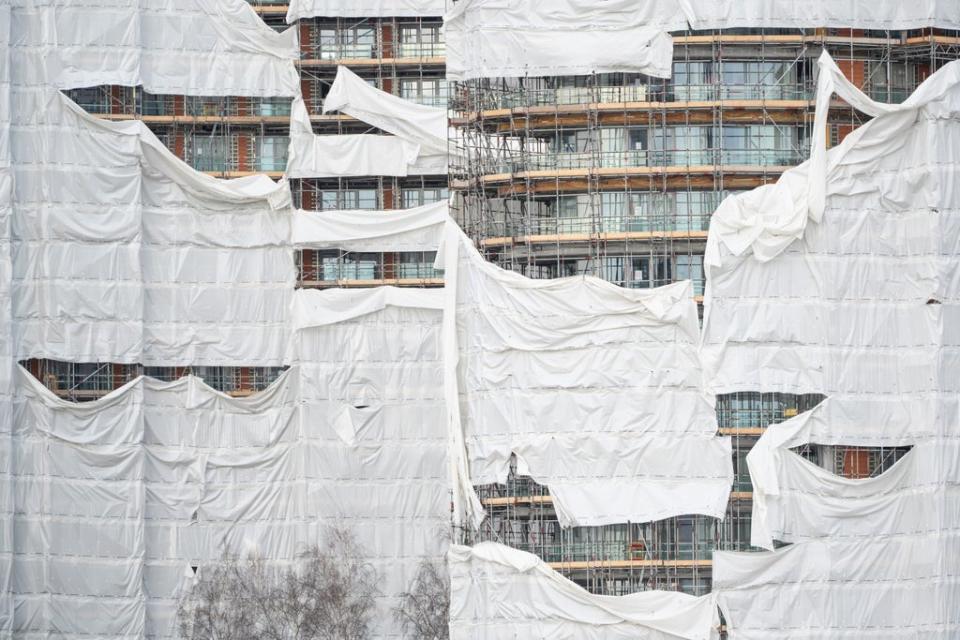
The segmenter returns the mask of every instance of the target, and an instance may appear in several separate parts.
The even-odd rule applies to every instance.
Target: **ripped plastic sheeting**
[[[340,109],[373,126],[397,135],[358,134],[318,135],[313,132],[310,117],[302,98],[296,98],[291,105],[290,137],[286,173],[287,178],[431,175],[447,175],[446,111],[417,105],[369,86],[347,69],[340,67],[331,92],[332,105],[324,110]]]
[[[623,596],[593,595],[555,571],[534,555],[488,541],[471,547],[453,546],[448,553],[451,582],[450,637],[454,640],[532,638],[581,638],[596,639],[623,638],[651,640],[710,640],[718,637],[719,618],[717,614],[715,595],[696,597],[678,592],[646,591]]]
[[[448,127],[447,110],[418,104],[375,88],[344,66],[339,66],[333,83],[323,101],[323,113],[339,111],[396,136],[418,142],[421,146],[434,152],[446,153],[448,144]]]
[[[262,366],[281,365],[288,336],[288,311],[296,277],[289,231],[292,210],[288,185],[261,176],[225,181],[200,174],[175,157],[140,121],[113,123],[91,117],[59,92],[50,92],[44,109],[15,126],[12,139],[15,185],[12,231],[13,303],[15,357],[90,362],[104,361],[166,365],[233,365],[239,362]]]
[[[563,527],[651,521],[682,514],[697,513],[723,518],[733,477],[729,438],[719,438],[711,399],[704,393],[697,350],[698,331],[697,312],[689,281],[649,291],[625,289],[592,277],[534,281],[486,262],[456,225],[450,223],[437,263],[445,269],[448,408],[450,412],[457,517],[477,522],[483,518],[471,485],[506,481],[511,454],[516,454],[523,473],[548,486]]]
[[[325,525],[347,526],[369,554],[379,578],[375,634],[379,637],[401,637],[391,614],[399,593],[408,588],[422,559],[439,560],[445,551],[449,509],[445,414],[443,404],[440,309],[387,306],[372,310],[357,294],[358,315],[342,322],[302,328],[292,344],[293,367],[265,391],[239,400],[214,391],[192,376],[168,384],[141,377],[95,402],[78,404],[60,400],[24,370],[19,368],[13,419],[3,422],[3,461],[10,478],[3,494],[16,536],[3,538],[3,556],[12,559],[8,594],[15,616],[2,617],[6,631],[19,635],[65,634],[71,637],[167,637],[176,633],[176,596],[192,579],[190,567],[218,561],[224,550],[241,554],[257,551],[269,563],[288,564],[321,536]],[[325,293],[305,292],[322,299]]]
[[[960,6],[951,0],[923,0],[905,3],[898,0],[813,0],[805,2],[790,0],[660,0],[651,3],[632,0],[610,0],[600,3],[589,0],[459,0],[445,15],[448,80],[464,80],[486,77],[511,77],[573,75],[612,72],[641,73],[657,77],[670,77],[672,69],[672,40],[667,32],[694,29],[767,28],[811,28],[826,27],[889,30],[929,28],[960,29]]]
[[[291,0],[286,17],[287,24],[291,24],[300,19],[312,17],[425,17],[442,16],[445,12],[447,0]]]
[[[299,211],[293,216],[292,233],[294,246],[317,249],[336,248],[351,251],[436,251],[441,242],[445,225],[449,218],[448,204],[444,201],[410,209],[381,211]]]
[[[719,552],[714,553],[714,586],[732,638],[766,638],[776,629],[779,638],[954,637],[960,630],[956,606],[960,593],[960,522],[960,438],[933,401],[929,412],[912,415],[909,404],[889,413],[887,403],[830,398],[808,413],[768,428],[746,458],[753,483],[752,545],[772,549],[774,540],[795,544],[771,553],[750,554]],[[861,479],[842,478],[802,458],[790,448],[810,443],[857,446],[912,446],[911,450],[879,476]]]
[[[113,85],[142,86],[152,93],[209,96],[245,95],[294,97],[300,93],[300,81],[293,62],[299,57],[296,29],[278,33],[266,25],[245,0],[142,0],[133,3],[123,0],[72,0],[68,3],[13,0],[11,52],[16,84],[41,84],[58,89]]]
[[[960,341],[954,328],[960,313],[960,283],[954,267],[960,250],[960,193],[957,180],[960,127],[952,115],[960,109],[960,63],[950,63],[928,79],[902,106],[872,105],[848,83],[839,81],[832,59],[821,57],[821,83],[816,121],[823,123],[831,91],[880,115],[850,134],[840,146],[818,156],[816,143],[811,161],[786,173],[776,186],[727,199],[713,216],[705,263],[708,273],[702,350],[705,372],[716,394],[746,390],[797,393],[817,392],[848,398],[867,396],[896,408],[909,401],[919,413],[934,389],[957,391],[956,376],[947,375],[960,361]]]
[[[342,315],[344,321],[302,328],[294,336],[291,361],[297,364],[302,376],[303,426],[309,461],[307,472],[308,493],[312,510],[328,521],[351,524],[359,543],[372,555],[372,562],[379,573],[381,593],[373,631],[374,637],[401,637],[399,625],[392,615],[399,593],[409,590],[421,560],[441,560],[448,544],[450,508],[446,418],[443,393],[442,326],[439,292],[394,291],[396,296],[381,302],[379,289],[361,292],[300,291],[296,294]],[[345,297],[354,300],[352,312],[344,302]]]

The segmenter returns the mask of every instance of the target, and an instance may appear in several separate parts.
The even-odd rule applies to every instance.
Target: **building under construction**
[[[853,84],[880,102],[901,102],[934,71],[960,57],[960,33],[935,29],[912,31],[876,31],[841,29],[737,29],[674,32],[671,80],[626,73],[512,78],[479,78],[455,84],[450,105],[458,133],[451,182],[459,222],[490,261],[532,278],[593,275],[625,287],[646,289],[689,278],[702,306],[704,287],[704,254],[711,214],[725,197],[776,181],[783,171],[808,159],[819,54],[827,49]],[[653,587],[702,594],[710,590],[713,550],[746,550],[750,547],[751,483],[744,458],[767,426],[815,407],[823,396],[745,392],[717,397],[718,432],[733,438],[735,479],[725,520],[693,516],[652,523],[561,530],[545,488],[522,476],[511,476],[508,484],[480,488],[491,515],[474,539],[498,541],[536,554],[592,592],[616,596]],[[812,447],[804,455],[845,478],[878,476],[904,454],[905,449]],[[835,145],[868,118],[838,99],[831,103],[828,144]]]
[[[827,50],[848,80],[877,102],[901,103],[928,77],[960,56],[960,32],[931,27],[911,30],[736,28],[671,31],[673,55],[669,80],[642,73],[610,72],[573,75],[516,75],[447,81],[443,16],[313,16],[297,18],[301,93],[317,135],[383,133],[350,115],[323,112],[324,101],[340,65],[348,68],[374,87],[416,103],[449,109],[449,174],[290,178],[294,206],[309,211],[408,209],[449,199],[456,220],[488,262],[533,279],[591,275],[629,289],[650,289],[690,279],[702,318],[706,278],[704,262],[711,216],[725,198],[776,182],[783,173],[807,160],[814,138],[819,55]],[[618,596],[649,590],[677,591],[699,596],[711,592],[714,551],[750,551],[753,489],[745,458],[768,427],[818,407],[827,395],[745,391],[716,396],[717,435],[731,438],[735,476],[724,520],[689,514],[653,522],[562,528],[547,487],[518,472],[515,458],[507,482],[475,487],[488,516],[479,527],[459,526],[455,534],[463,544],[493,541],[533,554],[592,594]],[[136,87],[108,85],[66,91],[86,111],[110,120],[142,120],[174,153],[194,169],[223,179],[265,173],[277,181],[285,177],[290,136],[291,99],[154,95]],[[21,364],[63,399],[80,402],[98,399],[142,374],[166,381],[194,373],[215,389],[240,398],[268,388],[285,371],[279,366],[168,367],[31,359]],[[434,267],[435,252],[362,252],[304,248],[296,251],[297,288],[442,287],[444,273]],[[818,466],[850,480],[876,477],[891,468],[911,447],[810,444],[796,450]],[[835,97],[828,111],[828,146],[834,147],[871,117]],[[278,31],[285,29],[288,6],[279,0],[249,0],[266,24]]]

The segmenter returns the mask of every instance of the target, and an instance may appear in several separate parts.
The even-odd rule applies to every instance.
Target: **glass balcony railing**
[[[813,84],[723,84],[695,85],[631,84],[618,86],[528,88],[501,91],[487,90],[484,94],[481,109],[491,109],[525,107],[606,103],[626,103],[751,100],[758,101],[787,100],[812,100],[814,92]]]
[[[443,271],[434,268],[435,252],[402,252],[364,253],[302,250],[298,253],[299,279],[302,283],[334,283],[345,280],[355,281],[408,280],[431,280],[443,278]]]
[[[549,171],[571,169],[663,167],[670,166],[771,166],[784,167],[797,165],[805,160],[805,150],[799,149],[702,149],[659,151],[637,150],[606,152],[520,152],[503,154],[500,158],[488,160],[487,166],[491,169],[490,173],[515,173],[529,171]]]

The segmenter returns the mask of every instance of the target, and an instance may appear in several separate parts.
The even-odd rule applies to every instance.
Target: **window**
[[[429,279],[439,277],[439,273],[433,266],[436,259],[436,251],[429,251],[427,252],[401,252],[399,255],[399,278],[404,279]]]
[[[448,93],[448,84],[444,79],[436,78],[405,78],[400,80],[400,96],[415,103],[442,108],[447,107]]]
[[[726,164],[753,165],[772,165],[789,166],[799,163],[802,159],[799,147],[799,131],[797,127],[770,125],[748,125],[744,126],[726,126],[722,128],[721,161]]]
[[[233,149],[234,140],[223,136],[203,135],[198,135],[190,137],[192,152],[191,158],[193,168],[199,171],[223,172],[233,169],[230,159],[233,155],[227,153]]]
[[[676,258],[676,274],[677,280],[691,280],[693,284],[694,294],[699,296],[703,295],[705,282],[703,267],[703,255],[678,255]]]
[[[399,25],[399,36],[398,57],[414,58],[421,57],[439,57],[445,55],[445,48],[440,24],[408,24]]]
[[[111,113],[111,97],[110,93],[111,89],[109,86],[82,88],[65,91],[66,95],[86,111],[90,113]]]
[[[403,189],[401,194],[402,208],[411,208],[448,200],[448,188],[411,188],[409,189]]]
[[[263,136],[259,138],[259,161],[257,169],[261,171],[282,171],[286,168],[287,154],[289,139],[285,136]]]
[[[378,191],[375,187],[366,189],[322,189],[317,192],[317,202],[318,210],[379,210],[379,204]]]
[[[629,266],[624,279],[623,285],[632,288],[652,288],[672,283],[671,272],[671,262],[669,256],[647,256],[630,258]]]
[[[343,58],[353,58],[364,59],[377,57],[377,40],[375,27],[367,25],[357,25],[338,29],[334,27],[321,27],[313,31],[313,44],[319,59],[328,60]]]

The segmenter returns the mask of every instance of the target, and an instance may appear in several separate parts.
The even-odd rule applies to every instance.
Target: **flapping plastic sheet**
[[[444,201],[410,209],[383,211],[298,211],[293,218],[293,242],[295,246],[320,249],[327,248],[339,248],[352,251],[436,251],[441,242],[445,225],[449,218],[448,204]]]
[[[618,597],[593,595],[553,570],[534,555],[488,541],[472,547],[453,546],[448,553],[451,581],[450,634],[452,640],[532,638],[575,638],[596,639],[625,638],[651,640],[706,640],[719,637],[717,630],[719,623],[714,595],[696,597],[677,592],[646,591]]]
[[[12,63],[22,73],[24,85],[37,82],[60,89],[115,84],[144,87],[149,92],[164,94],[279,96],[299,95],[299,78],[293,63],[298,56],[296,32],[293,28],[279,34],[266,25],[244,0],[143,0],[133,3],[123,0],[73,0],[69,2],[39,2],[12,0]]]
[[[691,512],[723,517],[732,480],[730,440],[716,437],[715,415],[710,398],[704,394],[697,351],[697,312],[689,281],[647,291],[625,289],[594,278],[531,280],[486,262],[456,226],[450,223],[438,262],[445,270],[448,376],[447,404],[451,417],[451,448],[463,458],[454,462],[454,485],[461,492],[458,517],[480,519],[470,484],[505,482],[512,453],[525,473],[549,487],[562,526],[650,521]]]
[[[336,77],[323,103],[323,113],[339,111],[401,138],[417,142],[425,150],[437,153],[446,153],[448,144],[448,123],[446,110],[414,103],[375,88],[344,66],[338,66]]]
[[[831,397],[810,412],[769,428],[746,457],[753,483],[752,545],[772,549],[777,540],[793,546],[762,554],[714,553],[714,584],[731,639],[790,638],[953,638],[960,634],[960,441],[957,429],[960,365],[957,260],[960,247],[960,192],[957,188],[960,94],[960,63],[951,63],[932,76],[902,105],[874,104],[845,80],[827,56],[821,58],[813,152],[808,164],[788,172],[777,185],[729,200],[714,214],[707,251],[708,279],[702,353],[718,393],[746,390],[825,393]],[[806,444],[876,447],[912,447],[901,460],[877,477],[856,480],[836,476],[790,450]],[[822,141],[830,95],[835,93],[875,118],[827,153]]]
[[[763,554],[714,553],[714,586],[732,638],[765,638],[774,635],[790,638],[951,638],[960,633],[960,615],[955,608],[960,594],[960,450],[953,413],[946,429],[937,410],[914,415],[904,411],[887,414],[887,404],[830,398],[809,413],[770,427],[747,457],[753,485],[752,544],[772,550],[774,540],[795,543],[785,549]],[[859,480],[839,477],[801,457],[790,448],[812,443],[870,446],[912,446],[903,458],[879,476]]]
[[[960,193],[956,176],[960,127],[953,115],[960,109],[960,63],[951,63],[929,78],[902,106],[876,105],[839,77],[832,60],[821,58],[821,80],[816,121],[823,124],[832,91],[877,116],[827,153],[815,141],[811,161],[786,173],[777,185],[725,200],[713,217],[705,260],[708,272],[702,352],[707,374],[716,393],[756,390],[798,393],[816,392],[853,398],[867,395],[896,409],[910,401],[921,415],[933,388],[957,392],[956,376],[948,375],[959,362],[955,319],[960,316],[960,283],[955,266],[960,246]]]
[[[393,135],[361,134],[317,135],[313,133],[309,114],[301,97],[294,100],[291,109],[290,138],[286,174],[290,178],[374,176],[438,175],[447,173],[446,112],[440,109],[418,105],[371,87],[345,67],[340,67],[324,110],[340,110]]]
[[[842,27],[863,29],[898,30],[928,27],[960,29],[960,6],[951,0],[922,0],[914,3],[897,0],[813,0],[799,3],[792,0],[660,0],[651,3],[634,0],[610,0],[600,3],[589,0],[459,0],[445,16],[448,80],[464,80],[483,77],[513,77],[623,72],[642,73],[658,77],[671,77],[672,41],[667,32],[693,29]]]
[[[16,637],[165,637],[175,632],[176,596],[190,585],[191,567],[218,561],[224,550],[242,554],[256,551],[270,564],[290,564],[331,525],[348,527],[370,555],[380,583],[375,633],[379,637],[400,637],[391,615],[398,594],[408,588],[422,559],[440,559],[445,551],[449,509],[445,419],[440,351],[442,326],[439,294],[396,291],[384,302],[375,291],[344,292],[301,292],[324,323],[301,322],[291,346],[292,367],[265,391],[243,399],[229,398],[192,377],[165,384],[143,377],[92,403],[78,404],[60,400],[23,369],[18,370],[13,420],[3,421],[4,504],[16,536],[3,538],[4,557],[12,559],[7,595],[13,602],[1,618]],[[343,318],[330,321],[327,309]]]
[[[106,361],[166,365],[281,365],[287,340],[288,311],[296,277],[290,240],[290,189],[263,176],[226,181],[200,174],[172,155],[141,121],[111,123],[89,116],[59,92],[50,92],[42,109],[17,121],[12,138],[16,186],[12,226],[13,308],[16,357],[89,362]]]
[[[286,19],[289,24],[303,18],[316,17],[424,17],[443,16],[447,0],[291,0]]]

